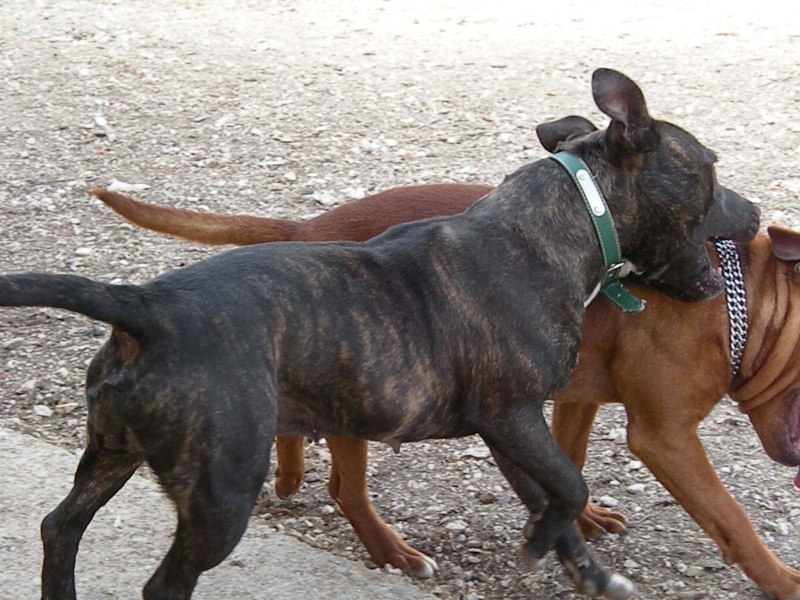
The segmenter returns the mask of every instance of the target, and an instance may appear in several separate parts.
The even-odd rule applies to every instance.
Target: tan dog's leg
[[[708,414],[706,408],[696,408],[704,403],[685,400],[677,408],[674,402],[648,402],[646,409],[629,410],[628,443],[632,452],[638,456],[692,517],[718,544],[726,561],[739,564],[745,573],[763,590],[774,595],[780,600],[800,600],[800,573],[785,566],[764,546],[753,528],[744,510],[730,495],[716,475],[696,434],[697,424]],[[673,397],[680,397],[680,391],[672,388]]]
[[[587,402],[556,402],[553,409],[552,426],[553,435],[559,445],[578,469],[582,470],[585,463],[587,448],[591,429],[600,404]],[[589,502],[576,520],[585,538],[593,538],[607,533],[626,534],[626,518],[621,514],[598,506]]]
[[[277,469],[275,475],[274,487],[277,495],[282,499],[290,499],[298,490],[302,483],[305,470],[304,453],[304,438],[300,436],[277,436],[276,441]]]
[[[435,561],[406,544],[376,513],[369,499],[366,483],[367,444],[365,440],[340,436],[331,436],[326,438],[331,454],[332,463],[329,484],[329,492],[353,527],[357,535],[366,548],[375,563],[382,566],[388,564],[407,573],[411,573],[422,578],[431,577],[437,567]]]

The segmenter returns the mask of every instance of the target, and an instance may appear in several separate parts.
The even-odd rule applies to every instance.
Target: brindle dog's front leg
[[[535,564],[553,547],[556,551],[560,560],[574,580],[579,591],[592,597],[604,597],[620,600],[628,599],[633,592],[633,586],[628,580],[605,569],[592,556],[573,521],[585,505],[588,497],[588,489],[580,474],[555,443],[540,410],[532,406],[520,408],[500,421],[496,420],[481,428],[481,435],[491,449],[499,467],[530,512],[530,516],[524,530],[527,541],[521,549],[526,560]]]

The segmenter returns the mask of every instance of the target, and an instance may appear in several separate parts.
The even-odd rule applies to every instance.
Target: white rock
[[[452,533],[457,534],[463,533],[467,528],[467,523],[461,520],[456,519],[445,524],[445,529]]]
[[[127,193],[141,191],[145,190],[151,187],[149,184],[139,183],[134,184],[112,179],[107,189],[118,192]]]
[[[482,459],[488,458],[492,454],[488,447],[484,446],[471,446],[463,451],[461,454],[461,457],[466,457]]]
[[[631,485],[627,487],[627,492],[633,495],[641,495],[646,490],[646,485],[641,483],[637,483]]]
[[[34,413],[42,417],[50,417],[53,413],[52,409],[45,405],[34,405],[33,408]]]
[[[54,412],[59,415],[63,416],[72,412],[80,405],[75,402],[67,402],[69,403],[60,404],[55,407]]]

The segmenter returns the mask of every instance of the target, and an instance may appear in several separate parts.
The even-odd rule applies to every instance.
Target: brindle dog
[[[625,578],[610,573],[594,560],[574,523],[589,495],[582,477],[555,443],[542,415],[542,403],[567,383],[576,362],[586,303],[606,273],[594,229],[576,189],[559,164],[547,159],[522,167],[463,214],[402,225],[366,243],[268,244],[237,249],[156,278],[144,285],[110,285],[71,275],[22,274],[0,277],[0,306],[55,306],[78,312],[113,325],[112,337],[92,361],[87,374],[88,438],[71,493],[42,523],[45,557],[41,586],[44,599],[75,598],[74,566],[79,540],[96,510],[117,492],[143,461],[148,463],[178,510],[178,526],[171,549],[143,591],[147,600],[189,598],[200,574],[218,564],[239,541],[268,468],[270,448],[276,432],[310,435],[349,435],[391,443],[480,433],[529,512],[523,555],[535,562],[553,548],[583,593],[619,599],[631,596],[632,586]],[[595,177],[616,220],[622,251],[644,281],[687,302],[712,298],[724,289],[704,246],[706,216],[718,197],[713,154],[682,128],[651,118],[638,85],[620,73],[602,68],[593,74],[592,87],[597,106],[612,119],[607,130],[584,134],[571,118],[555,125],[562,148],[582,158]]]

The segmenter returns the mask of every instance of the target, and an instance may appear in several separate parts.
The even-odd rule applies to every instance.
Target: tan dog
[[[600,403],[623,402],[628,416],[628,445],[703,529],[716,541],[726,561],[738,564],[760,588],[782,600],[800,599],[800,573],[783,565],[759,539],[742,507],[727,492],[708,460],[696,429],[726,392],[739,404],[739,409],[749,417],[769,457],[788,466],[800,465],[800,233],[772,227],[768,237],[760,234],[753,242],[738,246],[747,296],[749,335],[738,376],[732,378],[729,349],[729,325],[724,297],[689,306],[651,290],[635,288],[647,301],[647,311],[626,317],[601,298],[589,307],[578,367],[569,385],[556,398],[553,420],[553,435],[578,467],[584,464],[590,430]],[[625,524],[621,516],[589,504],[578,520],[585,535],[621,530]],[[800,473],[794,483],[800,484]]]
[[[635,290],[648,301],[648,309],[639,315],[623,315],[601,298],[589,307],[579,365],[569,386],[555,398],[554,434],[578,467],[584,463],[589,431],[600,402],[623,402],[629,418],[628,444],[632,450],[719,545],[726,560],[737,563],[759,587],[783,600],[800,600],[800,573],[786,567],[762,544],[740,505],[733,499],[715,475],[695,430],[725,393],[729,393],[750,418],[768,454],[777,462],[797,466],[800,458],[800,234],[772,227],[769,234],[739,247],[748,299],[750,331],[740,373],[732,380],[729,359],[729,327],[724,297],[700,304],[684,304],[645,288]],[[367,442],[357,439],[331,436],[327,439],[332,458],[329,490],[375,561],[424,576],[432,574],[425,557],[405,543],[377,516],[368,498],[365,478]],[[241,243],[295,239],[278,236],[295,228],[274,220],[206,215],[153,207],[110,192],[100,192],[99,198],[136,224],[206,243]],[[419,188],[401,188],[343,205],[301,225],[315,229],[314,222],[325,217],[326,226],[335,224],[346,209],[351,211],[345,222],[350,225],[365,218],[375,223],[389,213],[396,222],[420,217],[421,208],[435,204],[441,213],[441,198],[448,198],[447,209],[457,213],[458,194],[473,194],[462,208],[490,189],[479,186],[426,186]],[[304,471],[302,438],[278,438],[279,475],[275,483],[278,494],[285,498],[299,489]],[[589,504],[579,520],[585,535],[624,529],[624,517]],[[418,207],[402,200],[409,190],[420,191]],[[262,222],[264,235],[242,234]],[[377,204],[390,201],[396,208],[390,213]],[[435,203],[423,194],[435,193]],[[359,207],[369,208],[370,213],[361,214]]]

